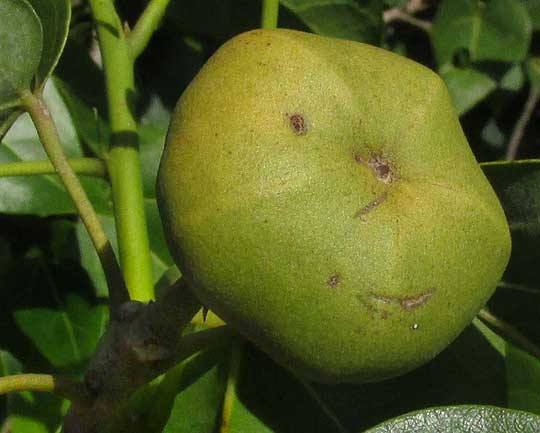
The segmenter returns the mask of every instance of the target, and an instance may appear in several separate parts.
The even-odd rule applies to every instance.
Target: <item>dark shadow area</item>
[[[360,432],[390,418],[415,410],[436,406],[458,404],[479,404],[506,405],[504,360],[476,329],[470,325],[454,343],[428,364],[401,377],[377,383],[360,385],[314,385],[315,390],[348,431]],[[301,431],[319,433],[329,433],[337,431],[334,425],[290,373],[276,365],[267,356],[251,347],[245,357],[245,367],[238,389],[238,394],[243,403],[257,417],[277,433],[295,433]]]

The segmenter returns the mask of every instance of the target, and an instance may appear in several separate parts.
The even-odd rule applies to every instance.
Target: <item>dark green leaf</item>
[[[526,9],[519,0],[492,0],[488,1],[468,0],[445,0],[438,9],[433,23],[432,34],[432,41],[437,62],[440,66],[453,62],[454,57],[462,50],[467,51],[471,61],[492,60],[509,62],[522,61],[527,54],[531,33],[531,23]]]
[[[540,415],[540,361],[536,358],[525,352],[507,343],[506,352],[507,380],[508,388],[508,403],[510,408],[526,411]]]
[[[14,316],[16,322],[25,335],[32,341],[46,359],[56,368],[68,368],[79,367],[91,356],[102,333],[107,319],[107,311],[105,305],[92,305],[89,300],[74,292],[65,294],[61,292],[58,285],[62,283],[59,276],[53,273],[46,264],[42,262],[41,278],[34,281],[34,287],[27,287],[26,290],[33,290],[48,291],[51,305],[42,307],[32,307],[15,311]]]
[[[98,157],[105,157],[108,148],[110,133],[110,129],[109,125],[103,118],[103,113],[101,113],[94,107],[87,105],[84,98],[77,95],[72,89],[73,85],[59,78],[55,77],[54,82],[73,120],[73,124],[80,138]]]
[[[0,178],[0,194],[3,198],[0,202],[0,211],[6,213],[49,215],[67,214],[75,212],[74,206],[61,181],[55,176],[43,176],[7,177]],[[31,120],[26,113],[18,119],[0,144],[0,162],[11,162],[47,159]],[[68,157],[79,157],[84,155],[70,116],[62,100],[51,81],[45,88],[45,98],[58,129],[64,150]],[[103,179],[84,177],[81,181],[90,199],[99,211],[108,211],[111,206],[110,189]]]
[[[35,86],[40,87],[46,80],[52,72],[57,64],[61,54],[67,38],[71,13],[71,7],[70,0],[28,0],[31,4],[36,12],[41,22],[43,31],[43,49],[39,65],[36,76]]]
[[[56,433],[61,424],[62,417],[67,407],[68,402],[51,393],[40,393],[22,392],[10,395],[8,406],[8,416],[7,421],[10,427],[10,432],[15,433]]]
[[[265,355],[248,344],[244,344],[240,366],[240,372],[236,385],[236,398],[232,403],[232,411],[229,423],[230,433],[242,433],[247,432],[260,433],[283,432],[295,432],[299,431],[314,432],[336,433],[340,430],[321,408],[317,401],[308,393],[301,382],[289,372],[276,364]]]
[[[447,85],[455,107],[458,114],[461,115],[468,111],[488,96],[497,86],[495,81],[487,75],[471,68],[463,69],[451,66],[447,66],[441,70],[441,76]]]
[[[358,432],[396,416],[427,407],[461,404],[478,404],[501,405],[506,404],[506,391],[504,358],[485,338],[475,327],[469,326],[449,347],[427,364],[401,377],[377,383],[360,385],[318,385],[314,386],[322,400],[338,418],[347,431]]]
[[[400,7],[407,3],[407,0],[384,0],[384,4],[389,7]]]
[[[354,0],[331,0],[322,2],[318,0],[280,0],[282,4],[298,16],[313,32],[321,35],[371,43],[377,45],[381,43],[382,27],[382,2],[375,0],[362,1]]]
[[[154,422],[159,424],[162,417],[162,412],[170,409],[170,416],[163,430],[164,433],[214,433],[220,418],[223,398],[226,382],[225,368],[228,349],[203,353],[176,367],[167,378],[160,387],[162,393],[158,396],[151,409]],[[170,406],[171,397],[175,397],[172,406]],[[159,431],[154,429],[147,431]],[[157,427],[155,423],[153,427]]]
[[[534,30],[540,30],[540,0],[521,0],[525,5],[529,13],[532,24]]]
[[[540,417],[527,413],[494,407],[470,406],[458,406],[456,407],[444,407],[424,410],[399,417],[367,431],[366,433],[410,433],[414,432],[429,433],[535,433],[540,431]]]
[[[167,125],[162,126],[144,125],[139,128],[140,138],[140,152],[141,158],[144,193],[145,197],[150,198],[155,198],[156,178],[160,160],[164,145],[165,138],[167,131]]]
[[[94,288],[97,297],[108,297],[108,288],[104,273],[101,264],[91,240],[86,229],[81,221],[78,221],[76,227],[76,234],[78,243],[81,266],[86,270]],[[108,213],[99,215],[102,226],[118,258],[118,248],[115,225],[114,218],[112,213]]]
[[[481,165],[484,171],[500,200],[509,223],[512,239],[512,254],[509,264],[502,280],[508,285],[540,288],[540,275],[537,271],[540,261],[540,251],[537,247],[540,243],[540,225],[538,217],[540,210],[540,197],[537,193],[540,189],[540,160],[492,163]]]
[[[40,61],[42,50],[42,27],[38,17],[33,9],[26,0],[0,0],[0,122],[8,117],[4,112],[16,106],[21,92],[31,88],[32,80]],[[4,129],[0,123],[0,130]]]
[[[21,365],[19,361],[8,352],[0,349],[0,376],[6,376],[21,373]]]
[[[158,211],[155,198],[145,199],[145,209],[149,233],[152,263],[153,264],[154,282],[158,281],[164,273],[173,263],[168,250],[164,236],[161,220]],[[78,222],[76,230],[81,260],[81,264],[88,273],[94,285],[98,297],[106,297],[108,293],[105,277],[99,260],[92,243],[82,223]],[[118,250],[116,238],[116,229],[112,212],[106,212],[99,215],[103,226],[108,237],[111,241],[114,250],[118,255]]]

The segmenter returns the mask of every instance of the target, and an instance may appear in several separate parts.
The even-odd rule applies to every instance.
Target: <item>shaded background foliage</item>
[[[228,420],[228,432],[361,432],[389,418],[426,407],[465,403],[498,405],[540,413],[540,365],[538,360],[497,336],[477,319],[451,346],[429,364],[405,376],[378,384],[327,386],[301,383],[247,343],[201,354],[177,366],[169,375],[147,387],[134,403],[132,431],[211,433],[223,427],[222,406],[228,383],[236,383],[236,399]],[[440,73],[449,88],[471,147],[480,162],[502,160],[508,157],[509,144],[521,132],[517,158],[539,158],[540,125],[534,105],[540,94],[540,0],[447,0],[443,1],[363,0],[281,0],[279,26],[375,44],[411,58]],[[107,321],[105,281],[91,243],[58,179],[52,175],[0,179],[0,375],[23,371],[80,374]],[[176,100],[207,59],[225,41],[240,32],[260,26],[261,2],[253,0],[173,0],[162,25],[137,63],[137,114],[142,120],[140,131],[146,206],[156,283],[173,264],[165,245],[156,206],[154,188],[156,172],[170,114]],[[53,78],[46,88],[46,98],[56,119],[66,152],[71,156],[105,156],[108,129],[103,74],[88,7],[84,1],[74,1],[69,40]],[[539,209],[540,173],[536,162],[515,165],[510,172],[495,164],[484,168],[504,204],[512,228],[514,253],[503,282],[490,302],[490,309],[525,334],[534,343],[540,345],[539,253],[535,247],[540,233]],[[21,393],[0,399],[0,421],[12,433],[56,432],[68,404],[55,396]],[[45,159],[31,123],[23,116],[0,143],[0,162]],[[115,234],[110,188],[105,180],[86,177],[83,183],[113,243]],[[145,0],[118,0],[120,14],[132,25],[146,4]],[[241,361],[238,371],[231,370],[231,358]]]

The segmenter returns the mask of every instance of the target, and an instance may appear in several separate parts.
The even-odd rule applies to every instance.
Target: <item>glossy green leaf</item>
[[[71,12],[71,4],[69,0],[27,0],[31,4],[36,12],[41,22],[43,31],[43,48],[41,58],[37,72],[35,86],[40,88],[52,72],[57,64],[65,44],[68,35]]]
[[[42,261],[38,270],[40,277],[28,282],[32,287],[26,287],[25,290],[35,290],[46,291],[49,295],[50,304],[45,306],[32,306],[28,308],[21,308],[14,312],[15,321],[24,334],[31,340],[45,358],[56,368],[61,369],[79,367],[91,356],[103,331],[108,317],[106,306],[97,304],[78,292],[65,293],[57,286],[62,285],[66,288],[73,283],[67,275],[57,275],[46,263]]]
[[[518,0],[491,0],[487,1],[471,0],[445,0],[439,7],[433,23],[432,32],[432,42],[436,59],[439,66],[452,63],[455,55],[462,50],[467,51],[471,61],[493,60],[509,62],[520,61],[524,59],[528,50],[532,28],[529,16],[523,4]]]
[[[495,81],[486,74],[470,68],[464,69],[451,66],[441,69],[441,76],[445,82],[448,88],[458,115],[464,114],[487,97],[490,93],[496,89],[497,85]]]
[[[21,214],[52,215],[76,213],[73,204],[62,183],[56,176],[0,177],[0,212]],[[47,158],[31,120],[26,113],[18,119],[3,139],[0,145],[0,163],[35,160],[46,160]],[[70,115],[52,82],[45,87],[44,97],[57,126],[64,150],[68,157],[79,157],[84,154]],[[83,177],[81,181],[90,199],[99,211],[107,211],[111,206],[110,190],[107,184],[103,179]]]
[[[32,80],[40,62],[43,44],[42,27],[39,19],[34,10],[26,0],[0,0],[0,140],[16,117],[17,111],[13,108],[18,105],[20,91],[29,90],[32,85]]]
[[[377,45],[381,43],[382,29],[382,3],[378,0],[359,1],[355,0],[331,0],[322,2],[318,0],[281,0],[281,4],[297,15],[313,32],[321,35],[371,43]]]
[[[384,423],[366,432],[367,433],[410,433],[414,432],[429,433],[535,433],[540,431],[540,417],[529,413],[494,407],[470,406],[459,406],[428,409],[405,415]]]

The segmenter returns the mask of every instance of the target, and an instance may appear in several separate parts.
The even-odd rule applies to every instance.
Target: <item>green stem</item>
[[[21,102],[32,118],[45,151],[71,197],[80,216],[88,232],[102,264],[109,288],[111,307],[113,315],[117,312],[119,306],[129,298],[115,255],[102,227],[101,223],[80,183],[79,179],[70,166],[61,146],[56,126],[44,101],[40,98],[27,91],[21,95]]]
[[[269,29],[277,27],[278,23],[279,4],[279,0],[263,0],[261,22],[261,27]]]
[[[23,391],[53,392],[54,388],[54,379],[52,375],[42,374],[20,374],[16,375],[12,375],[3,377],[0,377],[0,395],[12,392]]]
[[[46,374],[19,374],[2,377],[0,377],[0,395],[12,392],[28,391],[47,392],[53,392],[72,401],[82,401],[87,397],[82,383],[67,378],[63,378]]]
[[[166,9],[169,4],[170,0],[151,0],[139,18],[133,29],[128,36],[128,40],[130,44],[132,57],[135,59],[142,53],[148,44],[152,35],[158,27],[165,13]]]
[[[4,163],[0,164],[0,177],[37,175],[56,174],[55,168],[51,162],[47,160],[48,161],[25,161]],[[106,167],[102,161],[96,158],[76,158],[68,160],[68,162],[75,174],[106,178],[107,174]]]
[[[109,113],[112,134],[108,162],[108,169],[112,187],[120,260],[130,294],[134,300],[147,301],[154,298],[152,266],[144,205],[143,187],[139,151],[139,139],[134,112],[135,87],[134,82],[134,60],[129,42],[125,35],[121,21],[117,14],[112,0],[89,0],[97,30],[105,74]]]

